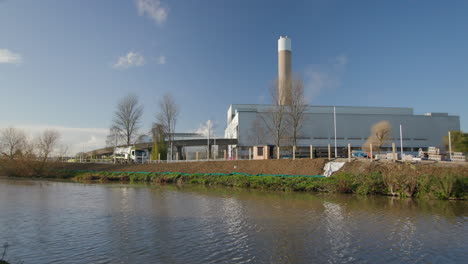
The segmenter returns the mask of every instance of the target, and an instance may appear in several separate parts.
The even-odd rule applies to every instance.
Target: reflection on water
[[[35,263],[274,263],[426,263],[458,263],[464,261],[468,247],[466,242],[467,232],[467,203],[458,201],[419,201],[381,197],[358,197],[347,195],[334,195],[268,192],[220,188],[163,186],[118,185],[83,184],[58,182],[0,179],[0,243],[9,242],[8,259],[14,262]]]

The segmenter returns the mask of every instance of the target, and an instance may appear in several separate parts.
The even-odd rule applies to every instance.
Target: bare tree
[[[0,134],[0,153],[5,156],[13,160],[18,156],[23,155],[25,148],[27,144],[27,139],[25,133],[21,130],[13,127],[9,127],[2,130]]]
[[[303,124],[304,119],[304,115],[307,105],[304,94],[304,83],[302,79],[297,77],[291,80],[291,90],[289,103],[287,107],[288,121],[292,130],[291,133],[292,142],[293,146],[297,146],[297,140],[299,136],[299,132]]]
[[[163,97],[159,102],[159,111],[156,116],[157,122],[163,126],[165,134],[168,140],[170,150],[169,155],[172,161],[173,157],[173,146],[174,136],[177,119],[179,112],[179,108],[171,94],[166,93]]]
[[[37,151],[37,155],[44,163],[49,158],[57,146],[58,142],[60,138],[60,134],[58,131],[50,129],[46,129],[37,139],[36,144]]]
[[[111,126],[113,127],[109,128],[109,133],[106,138],[106,147],[114,147],[122,143],[123,136],[119,133],[119,128],[118,130],[115,126]]]
[[[382,147],[387,144],[390,139],[391,141],[392,135],[392,129],[391,124],[387,121],[380,121],[372,126],[370,135],[366,142],[364,143],[363,148],[367,151],[371,150],[370,149],[370,144],[372,144],[373,148],[378,151],[380,152]]]
[[[281,147],[281,139],[283,139],[287,132],[285,128],[287,115],[286,111],[287,109],[287,105],[281,103],[279,89],[279,83],[277,79],[270,89],[270,93],[272,101],[272,105],[266,114],[267,119],[260,115],[260,116],[264,121],[265,125],[273,136],[276,147]]]
[[[69,154],[69,147],[66,145],[61,145],[58,147],[58,151],[57,156],[59,161],[64,161],[65,158],[68,158]]]
[[[131,145],[138,135],[138,130],[139,130],[143,112],[143,106],[140,105],[137,96],[133,94],[129,94],[120,100],[115,111],[114,116],[113,124],[111,127],[111,133],[115,133],[110,136],[118,136],[123,139],[123,140],[127,146]]]
[[[33,170],[35,171],[36,175],[42,175],[45,173],[46,165],[50,158],[51,158],[52,154],[56,148],[60,138],[60,134],[57,130],[47,129],[36,139],[36,149],[38,160],[36,166],[33,166]]]
[[[265,127],[263,126],[263,122],[261,116],[260,118],[258,112],[256,117],[252,122],[251,128],[248,132],[248,138],[251,145],[259,145],[264,144],[266,143],[265,139],[268,131],[265,131]]]

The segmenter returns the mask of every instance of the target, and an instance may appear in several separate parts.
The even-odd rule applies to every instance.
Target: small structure
[[[391,160],[393,161],[394,159],[399,160],[402,158],[400,153],[396,153],[394,154],[393,152],[389,152],[387,153],[386,154],[386,158],[387,160]]]
[[[431,160],[439,161],[443,160],[443,156],[440,152],[440,149],[436,147],[429,147],[428,150],[428,158]]]
[[[461,152],[453,152],[452,156],[451,157],[451,161],[458,162],[465,162],[466,160],[466,159],[465,155]]]
[[[273,146],[265,145],[261,145],[263,146],[254,146],[253,149],[253,159],[256,160],[262,160],[271,159],[271,158],[273,155]]]

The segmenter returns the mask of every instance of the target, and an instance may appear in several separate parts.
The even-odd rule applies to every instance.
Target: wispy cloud
[[[327,63],[322,64],[312,65],[306,68],[304,75],[305,77],[305,81],[306,95],[309,102],[314,99],[324,90],[335,89],[341,86],[341,79],[342,75],[345,70],[348,63],[348,59],[347,56],[342,55],[331,58]]]
[[[138,12],[139,15],[142,16],[146,15],[147,16],[155,22],[160,25],[164,23],[167,19],[168,15],[168,9],[166,5],[164,4],[159,0],[136,0],[136,5]]]
[[[123,56],[119,57],[118,61],[112,66],[115,68],[122,68],[122,69],[144,65],[145,61],[144,57],[140,54],[136,52],[130,51],[129,53]]]
[[[22,62],[22,57],[20,54],[16,53],[13,52],[7,49],[0,49],[0,63],[7,63],[14,64],[18,64]]]
[[[165,63],[166,65],[166,58],[163,54],[161,57],[160,55],[157,59],[158,64],[164,65]]]

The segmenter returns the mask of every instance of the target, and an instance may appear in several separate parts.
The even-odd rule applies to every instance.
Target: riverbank
[[[223,160],[215,161],[184,162],[170,163],[136,164],[95,164],[65,163],[56,165],[61,169],[72,170],[91,170],[96,171],[119,172],[167,172],[194,173],[223,173],[227,174],[233,172],[251,174],[251,175],[260,174],[303,175],[321,175],[323,172],[323,168],[327,161],[324,159],[299,159],[295,160],[289,159],[282,159],[280,160],[247,160],[227,161]]]
[[[357,174],[346,172],[339,172],[331,177],[307,176],[288,176],[252,175],[235,173],[227,174],[197,174],[175,173],[142,173],[120,172],[77,172],[73,180],[81,182],[97,181],[102,182],[144,182],[160,184],[188,184],[219,185],[229,187],[238,187],[277,191],[319,192],[340,193],[353,193],[363,195],[377,194],[382,195],[390,195],[404,197],[414,197],[436,199],[466,199],[467,193],[466,187],[468,178],[451,173],[446,173],[439,175],[427,174],[416,177],[405,174],[397,174],[384,176],[380,173],[376,172],[368,174]]]
[[[94,164],[56,163],[52,164],[46,177],[50,177],[72,179],[76,181],[119,182],[144,182],[162,184],[193,184],[214,185],[282,191],[352,193],[363,195],[373,194],[436,199],[466,199],[468,195],[468,168],[467,164],[441,163],[423,163],[419,164],[397,163],[382,161],[355,160],[347,163],[336,173],[331,177],[316,177],[323,174],[323,168],[328,160],[322,159],[299,159],[297,160],[230,161],[219,161],[151,164]]]

